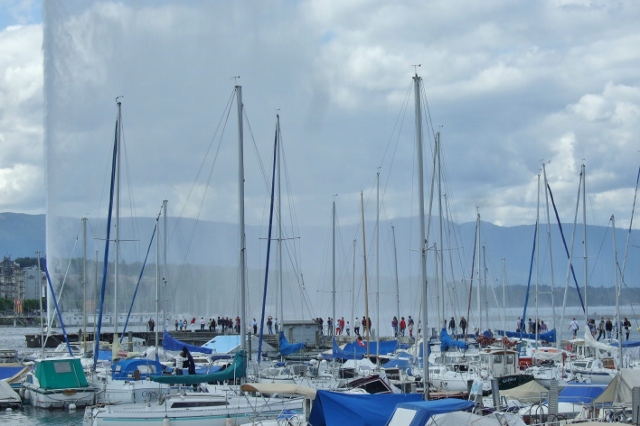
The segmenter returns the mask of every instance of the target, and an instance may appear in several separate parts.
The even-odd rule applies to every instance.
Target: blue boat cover
[[[326,354],[322,354],[325,359],[341,359],[348,360],[353,359],[358,360],[363,358],[364,353],[360,353],[352,351],[348,352],[345,350],[340,349],[336,342],[335,337],[332,341],[332,356],[327,356]]]
[[[398,368],[402,370],[403,370],[409,374],[411,374],[411,366],[412,366],[409,359],[407,358],[401,358],[397,357],[399,358],[393,358],[383,365],[383,368]]]
[[[304,348],[305,344],[303,343],[296,343],[292,344],[288,342],[288,341],[284,335],[284,332],[280,331],[279,335],[279,339],[280,353],[283,356],[292,354],[297,352]]]
[[[523,338],[536,340],[536,335],[531,333],[517,332],[511,331],[497,330],[497,334],[502,336],[506,336],[512,338]],[[553,329],[547,332],[538,334],[538,339],[542,341],[550,342],[551,343],[556,342],[556,331],[557,330]]]
[[[361,426],[376,426],[385,424],[399,403],[421,401],[422,394],[355,394],[318,390],[312,408],[308,423],[314,426],[338,425]]]
[[[577,404],[589,404],[601,394],[606,389],[607,385],[602,384],[598,385],[590,384],[573,384],[565,386],[559,393],[558,401],[563,402]]]
[[[394,411],[400,409],[409,410],[416,413],[410,423],[406,424],[408,426],[421,426],[426,425],[428,420],[434,415],[453,412],[454,411],[461,411],[468,410],[474,407],[475,403],[470,401],[452,398],[430,401],[407,402],[398,404]],[[387,425],[390,423],[387,420]]]
[[[201,346],[197,346],[188,344],[180,341],[174,338],[165,330],[163,333],[163,341],[162,345],[165,350],[180,351],[185,347],[191,352],[198,352],[207,354],[211,354],[213,351],[212,349]]]
[[[135,358],[133,359],[119,361],[111,365],[112,378],[115,380],[132,380],[135,371],[138,370],[140,374],[140,379],[144,379],[149,376],[154,375],[162,375],[163,365],[158,361],[141,358]]]
[[[383,341],[379,342],[380,346],[379,354],[383,354],[387,354],[395,352],[398,348],[398,344],[397,340],[391,340],[389,341]],[[364,346],[360,346],[357,341],[345,345],[344,351],[353,353],[355,349],[355,351],[364,355],[368,352],[366,347],[367,343],[363,340]],[[369,342],[369,352],[374,355],[378,352],[377,349],[377,342]]]
[[[5,380],[11,378],[25,369],[25,365],[4,365],[0,364],[0,380]]]
[[[640,341],[624,341],[623,340],[622,345],[623,348],[636,347],[640,346]],[[618,347],[618,342],[614,342],[610,344],[613,347]]]
[[[450,336],[445,328],[442,328],[440,335],[440,348],[441,352],[446,352],[450,348],[456,347],[460,349],[466,350],[468,349],[468,345],[465,341],[461,340],[455,340]]]

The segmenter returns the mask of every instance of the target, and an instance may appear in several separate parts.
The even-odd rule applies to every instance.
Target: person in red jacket
[[[400,333],[403,337],[405,336],[406,322],[404,317],[401,317],[400,326]]]

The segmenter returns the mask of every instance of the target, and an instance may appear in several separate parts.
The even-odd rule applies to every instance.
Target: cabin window
[[[507,355],[506,358],[506,363],[510,365],[515,363],[514,362],[515,360],[514,355]]]
[[[494,355],[493,359],[493,363],[496,364],[501,364],[502,362],[502,355]]]
[[[57,362],[55,363],[54,364],[54,371],[57,373],[69,373],[72,371],[70,362]]]

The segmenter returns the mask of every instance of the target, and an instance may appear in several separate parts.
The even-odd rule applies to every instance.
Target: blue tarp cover
[[[360,353],[352,351],[348,352],[339,348],[335,339],[332,339],[332,357],[328,357],[324,355],[322,355],[326,358],[333,359],[346,359],[344,360],[354,359],[358,360],[363,358],[364,353]]]
[[[636,347],[640,346],[640,341],[624,341],[623,340],[622,345],[623,348]],[[618,347],[618,342],[614,342],[610,344],[613,347]]]
[[[397,340],[392,340],[388,341],[380,341],[380,354],[387,354],[395,352],[398,348],[398,344]],[[345,345],[344,351],[353,353],[355,348],[357,353],[366,354],[367,350],[366,345],[368,344],[363,340],[364,346],[361,346],[356,342],[349,343]],[[369,342],[369,353],[375,355],[377,352],[377,342]]]
[[[459,411],[468,410],[474,407],[475,403],[470,401],[452,398],[430,401],[407,402],[398,404],[394,411],[400,409],[415,411],[416,415],[407,426],[421,426],[427,424],[427,421],[434,415]],[[390,423],[387,420],[387,425]]]
[[[497,330],[497,334],[502,336],[506,335],[506,336],[511,338],[536,339],[536,335],[528,333],[511,331]],[[542,341],[550,342],[551,343],[556,342],[556,331],[557,330],[553,329],[549,331],[544,333],[539,333],[538,338]]]
[[[115,380],[130,380],[133,378],[135,370],[140,371],[140,379],[144,379],[148,376],[153,375],[162,375],[163,365],[158,361],[141,358],[137,358],[133,359],[119,361],[111,365],[112,377]]]
[[[573,384],[565,386],[559,393],[558,401],[563,402],[577,404],[589,404],[596,398],[606,389],[607,385],[601,384],[602,385],[586,384]]]
[[[422,399],[422,394],[355,394],[318,390],[312,408],[309,419],[309,424],[316,426],[338,425],[361,426],[376,426],[385,424],[393,412],[397,404],[407,402],[415,402]]]
[[[442,328],[440,335],[440,348],[441,352],[446,352],[450,348],[456,347],[460,349],[467,350],[468,348],[468,344],[461,340],[456,340],[451,337],[448,333],[445,328]]]
[[[191,345],[180,341],[174,338],[165,330],[163,334],[163,343],[162,345],[165,350],[180,351],[185,347],[191,352],[198,352],[203,353],[210,354],[214,351],[212,349],[200,346]]]
[[[297,343],[293,344],[289,343],[287,339],[285,338],[284,333],[280,330],[279,337],[280,354],[284,356],[285,355],[289,355],[297,352],[304,348],[305,344],[303,343]]]

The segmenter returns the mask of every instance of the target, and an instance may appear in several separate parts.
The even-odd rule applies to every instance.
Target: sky
[[[360,222],[360,192],[364,193],[367,220],[375,219],[376,175],[380,174],[381,218],[389,220],[417,215],[417,182],[412,79],[415,72],[422,78],[425,119],[425,187],[430,188],[434,132],[441,132],[443,187],[450,218],[459,223],[474,221],[478,212],[485,221],[506,227],[536,222],[538,177],[543,163],[563,222],[573,222],[581,165],[585,163],[588,223],[606,227],[613,213],[619,228],[629,225],[640,156],[640,3],[632,1],[547,0],[543,1],[415,1],[391,2],[375,0],[227,1],[0,1],[0,210],[58,217],[105,218],[117,98],[121,100],[123,128],[123,214],[152,218],[167,198],[171,216],[236,223],[238,219],[237,123],[233,86],[243,86],[246,223],[264,226],[268,212],[270,170],[276,119],[279,114],[284,157],[284,203],[300,226],[329,227],[333,200],[342,225]]]
[[[163,198],[187,217],[208,210],[211,218],[236,222],[235,208],[221,209],[209,200],[202,208],[186,207],[185,193],[206,188],[194,177],[209,144],[216,148],[215,133],[238,75],[251,134],[246,137],[247,222],[263,222],[266,188],[257,157],[269,170],[276,112],[280,116],[291,198],[301,224],[325,225],[335,196],[344,222],[358,222],[360,190],[371,199],[378,171],[383,189],[383,217],[407,217],[416,212],[415,156],[411,78],[415,70],[422,78],[434,129],[426,130],[425,143],[428,158],[434,130],[441,132],[447,198],[458,222],[473,221],[478,210],[485,221],[508,226],[535,222],[537,176],[543,163],[563,216],[572,219],[581,163],[586,165],[590,223],[605,225],[613,213],[622,227],[629,220],[640,150],[639,114],[640,6],[634,2],[563,0],[532,2],[386,2],[378,1],[170,2],[0,1],[0,76],[0,211],[45,213],[47,188],[70,185],[75,194],[83,194],[82,182],[102,187],[108,164],[117,96],[122,96],[123,118],[132,186],[139,215],[153,216]],[[237,207],[236,171],[222,169],[234,165],[235,110],[225,131],[230,141],[223,144],[208,195]],[[69,198],[61,209],[97,215],[96,208]],[[56,144],[63,136],[73,140],[68,147],[46,158],[45,144]],[[43,43],[44,28],[48,28],[49,39]],[[425,157],[428,181],[430,159]]]

